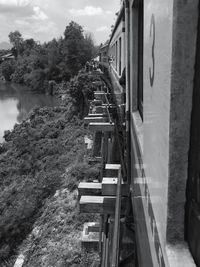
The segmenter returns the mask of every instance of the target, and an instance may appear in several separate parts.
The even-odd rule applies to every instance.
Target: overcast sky
[[[84,30],[92,33],[97,45],[98,44],[107,40],[110,33],[111,25],[114,24],[116,18],[115,13],[120,9],[120,0],[0,0],[0,42],[4,41],[8,41],[8,34],[12,31],[19,30],[21,33],[24,39],[29,38],[33,38],[41,42],[48,41],[55,37],[60,37],[64,31],[67,24],[72,20],[73,20],[83,26]]]

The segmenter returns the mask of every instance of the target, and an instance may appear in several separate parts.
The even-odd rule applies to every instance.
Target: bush
[[[46,76],[45,71],[42,69],[35,69],[37,70],[32,70],[32,72],[30,73],[25,74],[24,77],[24,81],[26,85],[31,87],[31,89],[36,90],[43,91],[43,92],[45,91],[44,84]]]
[[[1,253],[0,258],[6,257],[4,246],[9,244],[10,251],[12,251],[18,241],[22,240],[31,229],[35,216],[43,202],[43,200],[54,194],[56,190],[60,187],[64,179],[63,174],[68,165],[75,161],[78,152],[81,158],[84,152],[84,144],[83,140],[84,130],[79,124],[79,122],[75,123],[67,121],[64,110],[65,108],[57,107],[59,108],[35,108],[30,115],[30,121],[25,121],[19,125],[15,125],[14,130],[5,132],[6,145],[6,149],[1,151],[0,156],[0,203],[2,203],[0,210],[0,246]],[[70,141],[66,144],[66,140]]]
[[[1,70],[2,74],[4,77],[6,81],[11,81],[11,77],[15,70],[16,64],[15,60],[5,60],[7,61],[3,61],[1,65]]]

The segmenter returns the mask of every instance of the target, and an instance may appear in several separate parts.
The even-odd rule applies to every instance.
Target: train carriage
[[[121,8],[108,45],[108,60],[107,64],[112,82],[114,91],[117,95],[125,93],[126,98],[116,98],[119,105],[124,103],[126,107],[126,128],[127,136],[126,143],[128,158],[128,173],[136,230],[138,265],[146,267],[157,266],[200,266],[200,174],[200,95],[199,91],[200,85],[199,75],[200,53],[200,27],[199,0],[126,0],[121,2]],[[119,82],[124,70],[126,81],[125,89]]]

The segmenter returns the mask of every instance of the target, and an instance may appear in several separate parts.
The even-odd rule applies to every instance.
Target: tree
[[[39,91],[43,91],[43,93],[45,89],[44,87],[45,77],[46,79],[45,71],[42,69],[37,69],[35,70],[34,70],[29,74],[24,75],[24,79],[26,84],[32,88],[34,90]]]
[[[66,28],[64,34],[64,38],[62,46],[62,51],[64,59],[64,61],[59,65],[64,68],[62,68],[63,78],[67,78],[68,79],[73,76],[77,74],[80,69],[84,66],[87,61],[91,59],[94,55],[94,44],[91,33],[87,33],[84,38],[83,32],[83,28],[80,25],[73,21],[72,20]]]
[[[76,23],[72,21],[66,28],[64,34],[64,41],[63,48],[64,60],[66,64],[67,68],[64,72],[68,71],[70,72],[70,76],[72,76],[76,75],[83,65],[82,58],[83,51],[84,45],[84,41],[83,30],[81,26]]]
[[[3,61],[1,65],[1,70],[2,74],[4,77],[6,81],[10,81],[11,79],[11,75],[14,73],[15,69],[15,61],[13,60],[5,60],[7,61]]]
[[[23,44],[23,51],[24,49],[23,53],[25,56],[29,56],[31,52],[31,50],[35,48],[37,44],[36,43],[33,38],[29,38],[31,39],[27,39],[23,42],[22,46]]]
[[[85,62],[90,60],[95,56],[97,51],[96,50],[94,44],[93,38],[91,33],[87,33],[85,34],[84,43],[84,51],[82,59],[84,65],[85,63]]]
[[[67,25],[64,33],[65,40],[69,39],[72,40],[83,40],[84,38],[83,33],[83,29],[80,25],[73,21],[71,21],[68,26]]]
[[[62,56],[60,50],[60,46],[59,42],[55,39],[54,39],[48,43],[46,48],[47,50],[48,59],[47,74],[47,79],[50,80],[54,80],[57,82],[61,82],[60,71],[61,73],[60,67],[59,69],[59,64],[62,60]]]
[[[23,83],[35,89],[42,90],[50,79],[60,83],[63,80],[68,81],[79,72],[79,71],[85,64],[89,60],[95,55],[94,42],[90,33],[84,34],[83,29],[80,25],[73,21],[71,21],[66,27],[64,33],[64,37],[60,37],[57,41],[55,38],[51,41],[43,44],[40,44],[32,38],[24,40],[20,32],[18,31],[11,32],[9,35],[10,42],[13,46],[12,51],[16,57],[15,70],[9,64],[5,63],[4,70],[5,76],[15,82],[19,83]]]
[[[24,41],[25,49],[32,49],[36,44],[33,38],[29,38],[31,39],[27,39]]]
[[[20,32],[16,30],[17,31],[12,32],[11,31],[9,35],[8,35],[10,42],[13,46],[13,49],[16,51],[17,55],[23,52],[23,40],[22,36]]]

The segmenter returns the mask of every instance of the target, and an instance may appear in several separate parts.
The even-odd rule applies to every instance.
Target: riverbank
[[[1,120],[0,129],[0,143],[4,141],[3,137],[4,131],[12,129],[15,123],[20,123],[27,118],[30,111],[36,106],[44,107],[45,106],[49,106],[51,107],[59,105],[59,101],[55,96],[51,96],[38,92],[34,92],[26,86],[21,85],[8,82],[4,83],[0,81],[0,122]]]
[[[84,136],[90,134],[83,126],[82,119],[88,109],[87,103],[98,83],[102,81],[100,75],[96,75],[82,73],[68,84],[61,85],[57,95],[62,99],[62,103],[59,107],[39,108],[34,109],[27,120],[14,127],[13,131],[6,131],[5,136],[6,142],[0,147],[0,201],[2,205],[0,209],[0,261],[2,266],[12,266],[19,254],[24,256],[24,267],[44,266],[48,267],[81,266],[90,266],[94,260],[94,255],[90,256],[81,251],[80,240],[80,235],[84,221],[93,219],[79,214],[77,200],[77,185],[79,181],[97,178],[99,174],[99,164],[90,165],[88,158],[84,140]]]

